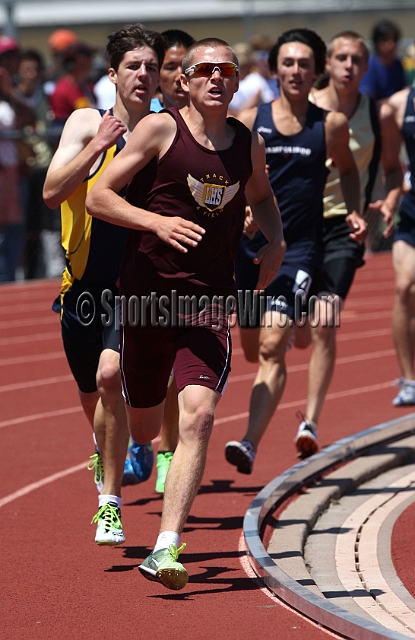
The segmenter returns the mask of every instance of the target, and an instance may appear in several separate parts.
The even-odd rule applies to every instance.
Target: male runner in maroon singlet
[[[268,242],[257,254],[255,262],[261,265],[257,289],[264,289],[278,270],[285,250],[280,217],[265,170],[265,154],[262,138],[233,119],[226,119],[228,105],[238,86],[237,58],[227,43],[217,39],[206,39],[193,44],[184,55],[181,82],[190,99],[189,106],[148,117],[135,130],[124,149],[102,175],[88,197],[87,206],[90,214],[132,229],[121,269],[120,290],[126,299],[125,308],[129,310],[136,296],[140,303],[148,298],[148,312],[136,322],[124,317],[122,352],[123,388],[131,434],[136,441],[148,441],[158,434],[168,379],[173,363],[177,383],[179,406],[179,442],[167,476],[160,532],[155,548],[138,568],[147,579],[159,581],[169,589],[182,589],[189,576],[177,557],[184,545],[178,548],[179,538],[202,478],[215,409],[227,381],[231,354],[227,297],[235,294],[233,275],[235,254],[243,228],[246,197]],[[173,309],[175,295],[195,296],[200,312],[183,317]],[[131,182],[126,202],[117,195],[121,187]]]

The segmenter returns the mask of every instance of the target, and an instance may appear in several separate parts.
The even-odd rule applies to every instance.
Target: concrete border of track
[[[282,504],[293,493],[336,465],[356,458],[372,447],[396,441],[415,433],[415,413],[399,419],[378,425],[372,428],[338,441],[306,460],[300,462],[287,470],[264,487],[252,502],[245,515],[243,529],[246,544],[252,568],[270,590],[287,604],[314,621],[333,631],[353,640],[407,640],[407,636],[387,629],[383,626],[360,617],[319,597],[300,584],[279,567],[267,552],[262,542],[261,533],[266,517]]]

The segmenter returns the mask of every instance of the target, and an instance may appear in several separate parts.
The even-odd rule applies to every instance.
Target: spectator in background
[[[20,52],[17,41],[7,36],[0,36],[0,191],[1,195],[0,202],[0,282],[14,281],[16,277],[16,268],[20,260],[23,231],[23,216],[19,185],[19,158],[17,145],[15,140],[9,138],[7,134],[15,130],[18,124],[17,114],[13,102],[13,78],[18,68]]]
[[[402,59],[402,63],[404,70],[406,82],[406,86],[410,86],[414,83],[415,75],[415,44],[413,43],[405,47],[404,56]]]
[[[116,88],[114,84],[110,79],[108,73],[108,69],[110,65],[107,57],[105,54],[105,61],[107,66],[107,70],[95,84],[94,87],[94,94],[96,98],[96,105],[98,109],[106,110],[110,109],[114,106],[116,95]]]
[[[396,92],[404,88],[407,84],[403,67],[401,60],[397,56],[398,43],[401,37],[401,32],[398,26],[394,23],[388,20],[382,20],[374,26],[372,36],[375,52],[370,58],[368,70],[362,80],[360,86],[361,93],[367,94],[376,100],[381,100],[387,98]]]
[[[63,67],[65,71],[65,75],[56,83],[55,89],[50,98],[51,105],[55,120],[55,122],[63,125],[71,113],[77,109],[96,106],[96,99],[93,90],[93,85],[89,80],[93,64],[93,57],[97,50],[85,43],[77,42],[71,45],[62,53]]]
[[[257,35],[250,39],[250,43],[253,49],[253,55],[255,66],[257,71],[266,81],[273,94],[273,99],[279,98],[280,94],[276,77],[271,75],[268,62],[269,54],[275,42],[275,40],[269,36],[263,35]]]
[[[48,96],[52,94],[55,88],[57,80],[64,75],[62,56],[63,52],[69,47],[78,41],[78,37],[75,32],[65,29],[58,29],[52,33],[48,39],[48,45],[52,61],[52,65],[47,70],[45,74],[45,91]]]
[[[25,278],[30,279],[42,277],[60,277],[65,266],[64,257],[60,239],[60,209],[51,210],[45,205],[42,195],[42,191],[47,169],[53,154],[53,143],[47,138],[41,135],[50,125],[51,116],[48,98],[44,90],[43,83],[44,62],[39,52],[35,50],[28,50],[22,53],[18,73],[17,83],[14,93],[15,100],[30,109],[33,119],[31,130],[19,143],[22,178],[25,182],[27,195],[24,205],[26,235],[23,264]]]
[[[234,47],[239,63],[239,70],[240,76],[239,89],[233,98],[229,106],[229,111],[231,115],[237,115],[244,109],[254,107],[260,104],[271,102],[275,97],[266,80],[258,71],[255,64],[254,52],[252,46],[247,43],[237,43]]]

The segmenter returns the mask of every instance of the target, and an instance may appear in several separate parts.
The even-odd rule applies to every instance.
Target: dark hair
[[[170,30],[163,31],[162,34],[166,41],[168,49],[174,47],[179,47],[181,46],[187,49],[195,43],[195,39],[186,32],[182,30],[178,29],[168,29]]]
[[[324,73],[326,57],[326,45],[319,35],[315,32],[306,28],[300,28],[298,29],[294,29],[284,32],[278,39],[276,43],[271,49],[268,60],[270,71],[274,73],[277,71],[277,62],[279,51],[282,45],[292,42],[299,42],[304,44],[311,48],[313,52],[315,61],[315,70],[318,75]]]
[[[401,31],[399,27],[393,22],[385,19],[380,21],[373,27],[372,34],[372,39],[375,46],[380,41],[384,40],[387,36],[391,35],[393,40],[397,43],[401,37]]]
[[[142,25],[138,23],[133,25],[128,25],[115,32],[111,33],[108,37],[107,52],[111,67],[117,71],[120,63],[126,53],[140,47],[147,46],[153,49],[157,56],[159,65],[161,67],[164,57],[166,49],[166,42],[163,36],[157,32],[146,28]]]
[[[25,60],[33,61],[37,63],[40,72],[44,70],[44,60],[41,54],[37,50],[33,49],[28,49],[22,52],[20,60],[21,62]]]
[[[184,55],[182,63],[182,67],[183,71],[191,65],[192,58],[195,52],[200,49],[210,47],[214,48],[218,48],[222,47],[228,49],[230,57],[236,63],[238,63],[237,57],[234,51],[230,45],[225,41],[218,38],[211,37],[203,39],[196,42],[191,46],[187,49]]]

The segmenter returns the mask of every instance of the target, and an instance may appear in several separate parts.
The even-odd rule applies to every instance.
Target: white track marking
[[[382,576],[378,563],[376,549],[377,535],[381,525],[389,514],[399,503],[408,500],[408,488],[415,492],[415,471],[395,481],[388,486],[389,492],[381,492],[368,499],[348,516],[337,533],[335,552],[336,569],[340,580],[355,602],[378,622],[388,628],[415,638],[415,615],[392,591]],[[369,592],[371,586],[384,592],[374,598]],[[358,556],[360,566],[355,565]],[[391,496],[391,488],[396,492]],[[360,593],[355,598],[352,593]]]
[[[30,415],[12,419],[6,420],[0,422],[0,428],[2,428],[19,424],[24,424],[30,421],[41,420],[56,417],[64,416],[71,413],[75,413],[83,411],[82,407],[80,406],[66,408],[64,409],[35,414]]]
[[[86,469],[89,461],[84,462],[57,473],[51,475],[36,482],[30,484],[25,487],[10,494],[1,499],[0,500],[0,507],[1,507],[42,487],[81,470]]]
[[[29,302],[27,303],[13,303],[8,306],[4,305],[0,305],[0,315],[14,314],[15,315],[19,313],[32,313],[36,311],[40,311],[47,312],[51,310],[46,308],[44,303],[35,303]]]
[[[75,413],[83,409],[79,406],[48,412],[28,415],[17,418],[7,420],[0,422],[0,428],[26,423],[31,421],[64,415],[68,413]],[[357,395],[361,393],[373,392],[392,387],[392,382],[381,383],[381,384],[358,388],[346,391],[334,392],[326,396],[327,401],[333,400],[342,397]],[[214,420],[216,425],[247,418],[250,412],[246,411],[241,413],[235,414]],[[296,401],[281,403],[278,409],[286,409],[304,406],[306,399],[302,399]]]
[[[22,319],[7,321],[0,321],[0,329],[4,330],[22,327],[27,326],[37,326],[47,324],[55,324],[60,321],[57,319],[55,314],[51,317],[47,316],[40,318],[30,318]]]
[[[327,394],[326,401],[332,400],[340,398],[378,391],[384,389],[388,389],[392,387],[392,382],[388,382],[364,387],[359,387],[351,390],[335,392]],[[247,411],[242,413],[232,415],[227,417],[221,418],[215,420],[215,425],[224,423],[240,419],[246,418],[249,416],[249,412]],[[305,405],[307,399],[302,399],[290,402],[282,403],[278,404],[278,410],[300,407]]]
[[[12,344],[25,344],[37,341],[45,341],[53,339],[61,339],[61,332],[59,331],[52,332],[35,334],[23,335],[5,338],[0,339],[0,346],[8,346]]]
[[[3,393],[23,389],[27,390],[27,389],[36,387],[45,386],[52,384],[67,382],[73,380],[73,376],[70,374],[66,375],[58,376],[37,380],[0,386],[0,393]]]
[[[63,358],[65,355],[63,351],[59,351],[57,352],[53,352],[17,357],[12,358],[0,359],[0,366],[7,366],[24,364],[32,362],[38,362]]]
[[[350,356],[341,357],[336,359],[336,366],[362,361],[366,361],[379,358],[395,357],[396,353],[395,348],[381,351],[372,352]],[[230,375],[228,383],[234,383],[256,378],[256,372],[250,372],[252,373],[243,374],[234,376]],[[306,363],[298,365],[292,365],[287,367],[287,374],[303,371],[308,371],[309,367],[309,363]]]
[[[341,638],[339,636],[311,620],[311,619],[304,616],[287,605],[281,600],[265,586],[260,578],[258,578],[249,561],[244,537],[243,533],[241,533],[238,544],[238,552],[241,554],[239,558],[241,566],[247,577],[253,580],[260,591],[277,605],[282,607],[321,631],[325,632],[329,636],[335,638]]]

